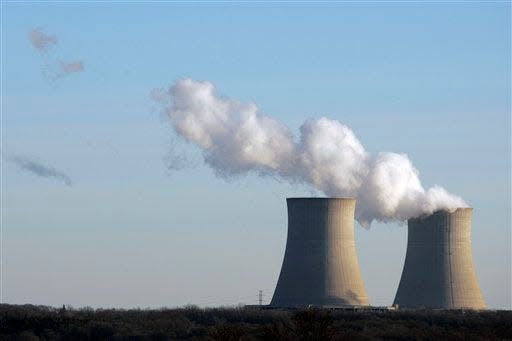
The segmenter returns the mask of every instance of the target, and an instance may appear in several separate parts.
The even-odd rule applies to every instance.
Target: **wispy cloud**
[[[58,45],[58,39],[56,35],[47,34],[40,28],[32,28],[28,34],[29,39],[33,47],[42,55],[44,64],[43,67],[43,74],[47,79],[54,80],[64,77],[70,74],[85,71],[84,62],[80,60],[65,61],[47,53],[51,47]]]
[[[55,80],[64,77],[72,73],[80,72],[84,70],[84,65],[82,61],[74,61],[66,62],[60,61],[55,63],[46,65],[43,73],[47,79]]]
[[[47,51],[51,47],[57,44],[58,40],[56,35],[49,35],[45,34],[41,28],[34,28],[29,31],[28,36],[31,43],[34,48],[42,53]]]
[[[65,74],[82,71],[84,70],[84,65],[82,61],[71,61],[69,62],[60,62],[60,67],[61,71]]]
[[[73,183],[70,177],[63,172],[60,171],[51,166],[43,164],[37,161],[28,158],[23,156],[14,156],[9,159],[14,163],[21,169],[27,172],[37,176],[48,178],[53,178],[63,183],[68,186],[72,186]]]
[[[158,103],[163,104],[167,103],[168,101],[168,96],[167,92],[165,88],[153,88],[150,92],[150,99]]]

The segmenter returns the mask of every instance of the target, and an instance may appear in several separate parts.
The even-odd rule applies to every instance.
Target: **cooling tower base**
[[[283,307],[268,305],[245,305],[244,308],[263,310],[278,310],[297,311],[307,309],[329,310],[340,311],[365,312],[379,312],[394,311],[399,310],[393,306],[367,306],[369,305],[361,306],[319,306],[297,307]]]

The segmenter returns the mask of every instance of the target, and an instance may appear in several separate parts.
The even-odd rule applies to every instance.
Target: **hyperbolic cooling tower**
[[[328,306],[357,306],[369,304],[366,290],[360,272],[355,248],[354,231],[354,221],[355,199],[335,198],[287,198],[288,212],[288,231],[286,248],[280,276],[270,306],[287,307]]]
[[[452,213],[445,211],[438,211],[429,216],[411,219],[408,222],[408,242],[405,262],[401,279],[396,295],[394,303],[406,308],[427,308],[460,309],[464,308],[475,309],[484,309],[485,305],[478,282],[473,263],[471,244],[471,228],[472,208],[460,208]]]

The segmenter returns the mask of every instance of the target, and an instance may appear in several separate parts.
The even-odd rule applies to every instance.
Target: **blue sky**
[[[286,234],[286,197],[311,195],[309,188],[251,175],[228,181],[216,177],[202,162],[201,152],[179,139],[148,97],[154,87],[167,87],[182,76],[210,81],[227,97],[257,103],[261,111],[282,121],[296,131],[307,118],[325,116],[349,125],[369,152],[390,151],[407,153],[419,170],[424,186],[439,184],[462,197],[474,207],[473,250],[477,271],[487,305],[497,308],[511,308],[510,95],[510,4],[506,2],[437,3],[259,3],[255,4],[109,3],[49,3],[3,2],[2,23],[3,116],[2,141],[3,301],[10,303],[115,307],[237,304],[257,302],[257,290],[262,289],[270,300],[282,263]],[[369,231],[356,225],[357,250],[372,305],[392,304],[402,269],[406,244],[406,226],[375,223]],[[74,183],[72,187],[19,170],[8,158],[20,154],[67,173]],[[52,81],[43,75],[44,62],[50,60],[82,60],[85,70]],[[58,37],[58,44],[44,56],[32,47],[27,35],[33,27]],[[188,154],[189,167],[180,171],[168,170],[170,151]]]

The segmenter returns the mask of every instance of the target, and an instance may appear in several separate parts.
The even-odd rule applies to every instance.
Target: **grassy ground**
[[[198,340],[396,340],[512,340],[512,311],[427,311],[356,312],[317,310],[290,311],[284,310],[261,310],[253,308],[218,308],[202,309],[195,307],[187,307],[176,309],[142,310],[136,309],[129,310],[79,309],[64,309],[27,305],[0,305],[0,340],[173,340],[177,339]]]

